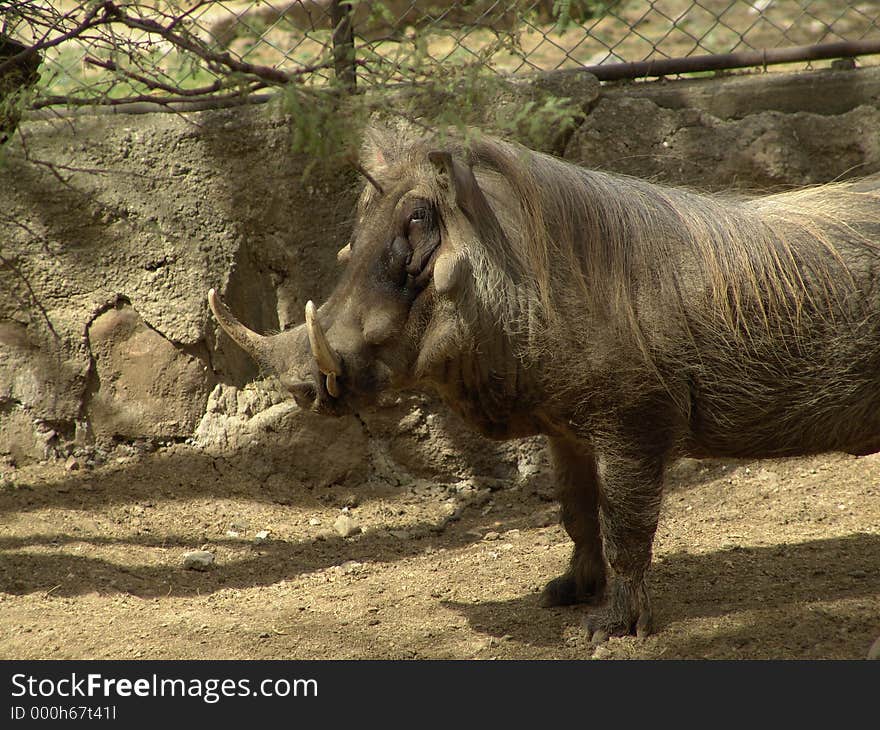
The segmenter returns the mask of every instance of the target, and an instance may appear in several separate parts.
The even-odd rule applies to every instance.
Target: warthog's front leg
[[[557,496],[561,503],[562,524],[575,544],[567,572],[551,581],[545,586],[540,602],[545,606],[569,605],[579,603],[596,602],[602,597],[606,582],[606,569],[602,551],[598,504],[598,479],[595,460],[592,449],[588,444],[561,438],[551,438],[549,442],[557,481]]]
[[[651,560],[653,539],[657,528],[661,501],[665,451],[629,441],[616,441],[602,445],[598,458],[600,486],[600,522],[605,554],[611,569],[607,605],[587,616],[586,627],[594,642],[602,641],[610,635],[636,634],[643,637],[652,631],[652,611],[645,579]]]

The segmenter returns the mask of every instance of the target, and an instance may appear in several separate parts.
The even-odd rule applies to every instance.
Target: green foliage
[[[8,78],[0,80],[0,164],[3,164],[3,146],[14,133],[24,112],[31,104],[35,94],[30,86],[17,86]]]
[[[355,56],[360,62],[357,94],[351,95],[331,80],[320,87],[290,86],[284,92],[284,107],[291,116],[293,150],[319,161],[354,157],[363,124],[373,117],[407,121],[414,126],[435,130],[450,129],[466,136],[472,127],[515,139],[531,147],[546,150],[567,131],[583,113],[576,100],[558,96],[525,82],[516,83],[494,71],[493,62],[501,55],[525,58],[515,27],[508,31],[468,31],[469,37],[482,32],[480,47],[475,51],[458,43],[460,36],[451,33],[452,50],[437,51],[437,35],[416,32],[407,37],[357,45]],[[552,10],[567,23],[594,11],[603,3],[571,0],[563,4],[556,0]],[[371,10],[387,19],[389,10],[381,3],[372,3]]]
[[[221,25],[214,15],[200,15],[189,2],[158,0],[119,4],[105,15],[96,2],[70,0],[63,10],[42,4],[19,6],[18,25],[27,27],[29,12],[44,25],[51,22],[60,34],[75,26],[92,9],[103,23],[89,30],[88,49],[77,37],[46,49],[36,105],[66,97],[73,104],[114,104],[137,97],[171,103],[220,95],[227,98],[275,88],[291,120],[291,149],[317,161],[352,156],[363,125],[375,114],[405,119],[416,125],[464,130],[472,126],[513,137],[539,149],[570,127],[581,112],[576,102],[511,81],[506,74],[529,67],[522,41],[523,29],[535,31],[535,22],[547,33],[587,21],[617,3],[613,0],[542,0],[505,4],[482,0],[412,4],[409,0],[349,1],[360,32],[353,45],[334,48],[329,20],[311,16],[307,23],[293,9],[280,17],[263,14],[269,6],[257,2],[247,9],[240,25]],[[0,105],[0,118],[13,119],[20,102],[9,96]],[[346,69],[357,73],[357,89],[354,93],[336,78],[346,78]],[[254,31],[272,35],[271,41],[259,44]]]
[[[394,22],[396,19],[391,10],[382,2],[371,2],[369,6],[370,15],[367,22],[383,20],[387,22]],[[351,4],[353,10],[356,9],[357,5],[361,4],[364,0],[352,0],[350,4]]]
[[[493,126],[494,130],[506,136],[514,137],[525,145],[539,149],[543,148],[562,134],[566,133],[574,127],[577,119],[582,113],[580,106],[572,99],[546,94],[541,98],[528,100],[519,104],[503,105],[497,108]]]
[[[308,176],[317,162],[332,162],[351,157],[356,153],[352,142],[355,130],[360,129],[366,120],[367,108],[362,99],[357,97],[350,99],[326,89],[318,90],[292,86],[284,90],[281,96],[283,108],[289,114],[291,129],[291,151],[311,157],[311,161],[305,168],[304,175]]]
[[[443,130],[455,131],[457,135],[467,137],[472,128],[514,139],[532,148],[553,151],[553,145],[560,136],[571,129],[583,112],[576,100],[559,96],[527,83],[514,84],[498,76],[486,73],[476,66],[466,66],[453,70],[447,68],[430,82],[401,87],[393,91],[379,90],[353,95],[332,88],[314,89],[290,86],[283,94],[283,107],[290,117],[292,151],[312,158],[307,174],[317,162],[335,162],[356,157],[363,127],[371,118],[393,123],[403,120],[411,126],[442,134]]]
[[[552,0],[550,14],[555,21],[555,30],[562,32],[575,25],[584,25],[589,21],[601,17],[616,5],[619,4],[619,0]],[[545,3],[538,3],[535,7],[539,12],[543,7]],[[547,5],[551,0],[546,0]]]

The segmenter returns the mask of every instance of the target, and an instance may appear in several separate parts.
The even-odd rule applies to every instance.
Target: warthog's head
[[[461,355],[462,348],[473,347],[473,322],[479,318],[473,298],[472,247],[505,239],[501,227],[462,151],[426,144],[387,150],[374,138],[366,143],[361,168],[369,182],[359,200],[357,217],[350,243],[337,253],[347,268],[331,297],[319,308],[308,302],[303,326],[272,336],[259,335],[237,321],[212,289],[207,296],[213,313],[227,334],[266,368],[278,375],[301,407],[328,414],[343,414],[372,401],[382,391],[408,386],[421,379],[437,376]]]

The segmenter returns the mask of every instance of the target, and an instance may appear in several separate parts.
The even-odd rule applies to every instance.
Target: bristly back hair
[[[848,311],[848,298],[856,283],[841,253],[841,247],[880,256],[880,194],[855,191],[852,184],[836,183],[756,198],[702,195],[688,190],[657,185],[631,177],[590,170],[487,137],[472,144],[469,150],[477,172],[483,167],[501,174],[514,200],[503,204],[515,206],[520,223],[511,233],[518,260],[528,274],[516,278],[533,282],[547,322],[553,326],[572,314],[572,287],[576,287],[584,312],[605,318],[616,328],[641,343],[645,310],[660,298],[665,313],[702,311],[704,317],[733,336],[752,338],[775,327],[793,325],[804,315],[816,318],[859,317],[862,313]],[[683,300],[684,296],[705,298],[703,309]]]

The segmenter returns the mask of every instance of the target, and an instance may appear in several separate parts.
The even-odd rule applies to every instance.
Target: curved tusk
[[[333,388],[338,390],[334,379],[341,373],[341,363],[339,357],[330,345],[317,319],[315,306],[310,299],[305,306],[306,327],[311,349],[321,372],[328,376],[328,392],[331,392],[331,374]]]
[[[334,398],[338,398],[340,393],[338,385],[336,379],[336,374],[331,372],[326,375],[326,387],[329,394]]]
[[[208,292],[208,300],[209,306],[215,317],[223,329],[240,347],[257,360],[262,360],[267,351],[266,338],[251,330],[236,320],[212,287]]]

